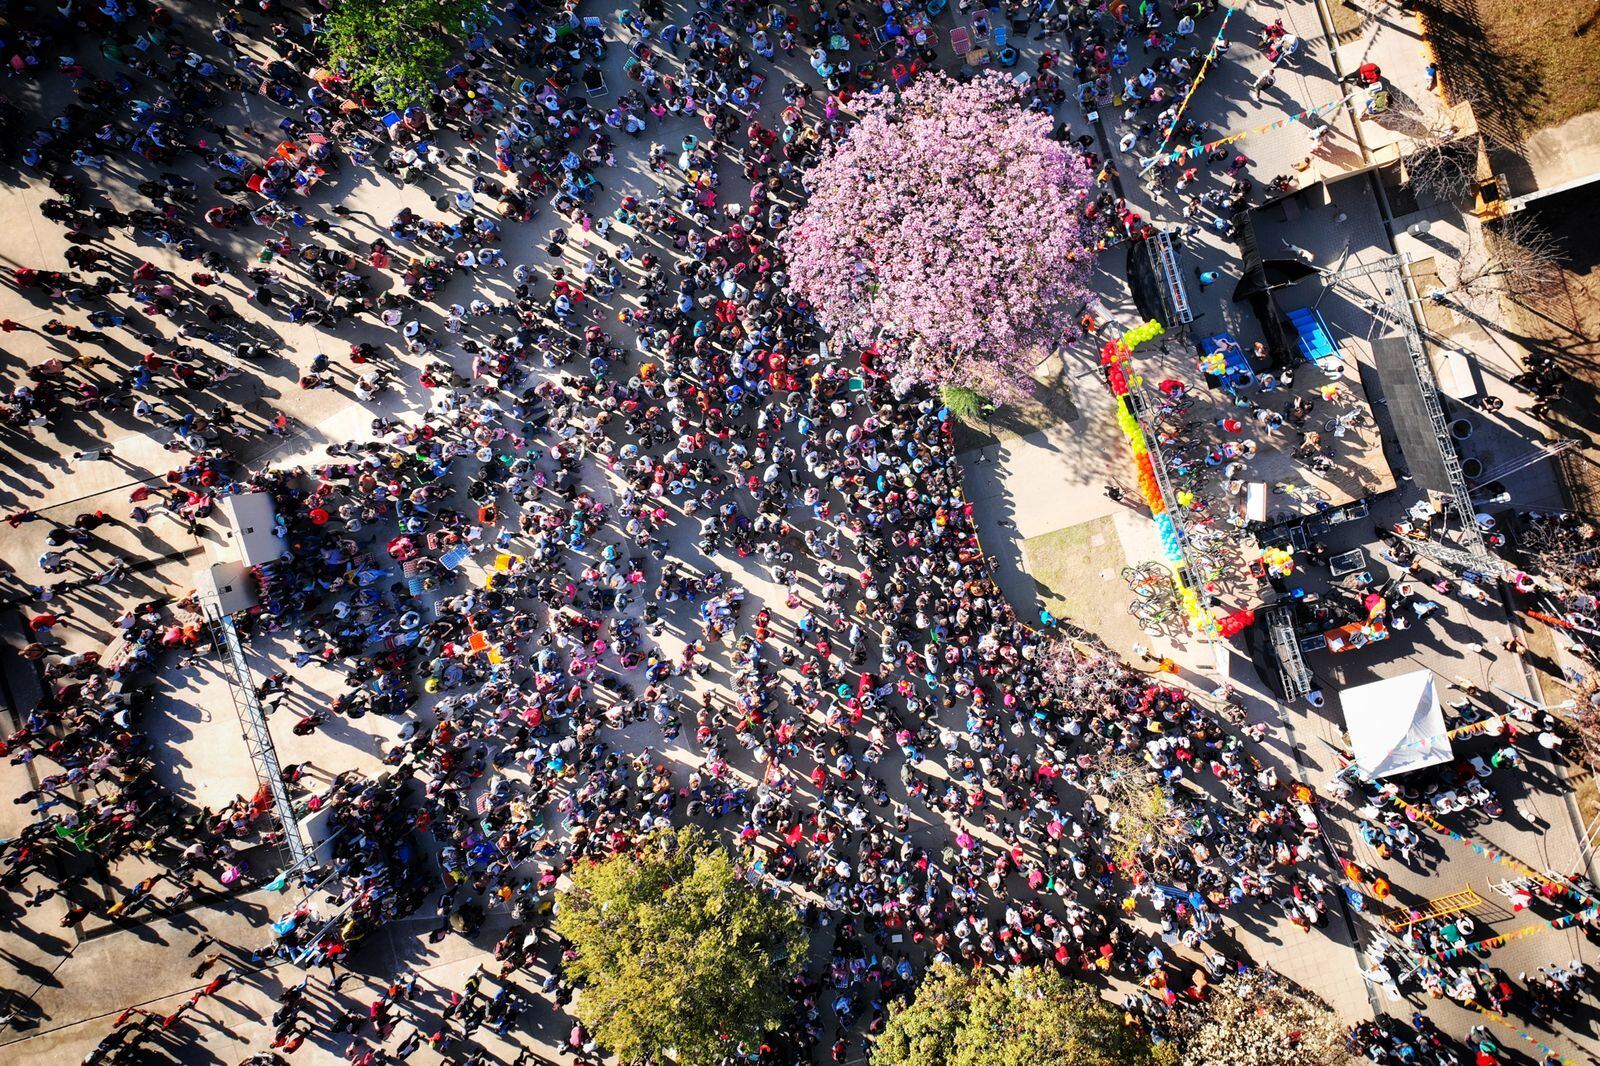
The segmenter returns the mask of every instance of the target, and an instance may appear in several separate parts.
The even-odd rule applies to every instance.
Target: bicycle
[[[1129,611],[1136,619],[1145,632],[1153,634],[1159,632],[1161,626],[1167,619],[1170,609],[1167,605],[1154,603],[1146,600],[1136,600],[1129,604]]]
[[[1226,531],[1209,529],[1196,529],[1188,532],[1188,538],[1198,549],[1205,550],[1218,547],[1224,547],[1233,539]]]
[[[1302,486],[1292,482],[1282,482],[1272,485],[1271,492],[1275,495],[1287,495],[1298,501],[1305,502],[1326,501],[1328,497],[1325,491],[1311,486]]]
[[[1225,561],[1205,552],[1197,551],[1191,551],[1189,555],[1191,572],[1198,577],[1202,584],[1209,584],[1222,578],[1227,571]]]
[[[1330,417],[1323,424],[1323,430],[1336,438],[1343,438],[1353,426],[1360,426],[1366,424],[1360,420],[1364,418],[1364,412],[1359,409],[1354,409],[1343,414]]]
[[[1136,566],[1127,566],[1121,572],[1121,577],[1142,601],[1149,601],[1170,599],[1172,595],[1173,579],[1171,571],[1161,563],[1149,562]]]
[[[1175,439],[1182,439],[1200,424],[1198,420],[1184,419],[1177,415],[1169,415],[1162,413],[1157,416],[1155,425],[1158,432],[1162,432]]]

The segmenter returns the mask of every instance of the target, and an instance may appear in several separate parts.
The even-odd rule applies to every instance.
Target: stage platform
[[[1168,474],[1176,491],[1189,487],[1195,498],[1189,513],[1210,516],[1220,528],[1244,522],[1249,483],[1265,485],[1265,521],[1273,523],[1333,508],[1394,489],[1396,482],[1384,452],[1379,420],[1374,416],[1359,367],[1372,359],[1366,340],[1332,330],[1338,356],[1296,366],[1286,388],[1279,373],[1258,374],[1245,369],[1255,360],[1234,356],[1226,360],[1225,374],[1207,374],[1202,349],[1215,349],[1214,334],[1196,331],[1190,344],[1169,340],[1163,353],[1153,345],[1136,352],[1135,363],[1152,387],[1173,379],[1185,383],[1191,407],[1162,419],[1167,426],[1186,425],[1178,437],[1189,443],[1163,446]],[[1261,334],[1250,316],[1235,317],[1226,333],[1248,357]],[[1309,460],[1294,457],[1316,433],[1319,450],[1332,453],[1324,470],[1316,471]],[[1311,412],[1297,429],[1286,413],[1296,398],[1311,403]],[[1205,460],[1221,449],[1252,453],[1211,466]],[[1276,427],[1258,417],[1258,408],[1283,417]],[[1245,483],[1236,494],[1228,489],[1232,481]],[[1239,422],[1237,432],[1225,425],[1230,418]],[[1222,365],[1216,358],[1208,364],[1214,369]],[[1263,389],[1267,377],[1277,386]]]

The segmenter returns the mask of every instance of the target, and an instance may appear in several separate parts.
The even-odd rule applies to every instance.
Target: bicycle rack
[[[1212,597],[1206,590],[1204,583],[1197,585],[1190,583],[1194,568],[1189,564],[1188,547],[1189,532],[1182,509],[1176,506],[1178,498],[1170,477],[1166,458],[1162,451],[1153,423],[1158,416],[1149,399],[1148,385],[1141,383],[1130,388],[1127,395],[1129,407],[1145,434],[1153,472],[1163,498],[1167,503],[1167,513],[1176,530],[1184,563],[1174,571],[1181,576],[1185,587],[1196,589],[1202,609],[1209,609]]]

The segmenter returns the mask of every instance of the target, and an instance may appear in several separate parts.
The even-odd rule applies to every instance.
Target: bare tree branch
[[[1526,296],[1545,292],[1560,283],[1563,252],[1557,239],[1526,214],[1515,214],[1477,226],[1467,225],[1467,241],[1454,263],[1444,271],[1450,294],[1458,294],[1465,302],[1496,297],[1503,294]]]
[[[1398,94],[1391,97],[1391,105],[1382,117],[1384,127],[1405,138],[1402,158],[1404,182],[1418,198],[1457,203],[1465,196],[1477,179],[1483,138],[1476,132],[1464,132],[1457,120],[1460,106],[1447,110],[1425,108],[1409,98]]]
[[[1423,146],[1403,158],[1405,182],[1420,199],[1457,203],[1465,197],[1477,179],[1478,139],[1468,138]]]
[[[1160,773],[1133,756],[1107,749],[1096,759],[1093,791],[1106,819],[1111,853],[1121,867],[1141,866],[1151,873],[1165,870],[1168,860],[1162,853],[1180,846],[1193,835],[1186,811],[1163,784]]]

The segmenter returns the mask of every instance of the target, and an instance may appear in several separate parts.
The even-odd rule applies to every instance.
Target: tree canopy
[[[1123,1013],[1086,986],[1069,982],[1053,970],[1025,968],[1003,978],[988,970],[972,972],[941,965],[928,973],[911,1002],[894,1007],[872,1054],[872,1066],[1036,1066],[1041,1063],[1069,1063],[1076,1066],[1163,1066],[1175,1058],[1167,1046],[1153,1046],[1141,1033],[1125,1024]]]
[[[602,1046],[627,1061],[671,1051],[685,1066],[718,1062],[734,1044],[752,1044],[783,1022],[789,1011],[788,976],[804,965],[807,938],[794,912],[745,882],[729,853],[696,829],[685,829],[649,837],[638,854],[622,854],[579,866],[559,900],[554,929],[571,943],[576,956],[565,963],[566,975],[581,986],[575,1014]]]
[[[355,85],[372,90],[382,101],[400,108],[423,99],[450,65],[460,49],[466,26],[478,20],[488,9],[487,0],[338,0],[327,18],[324,37],[331,63],[344,68]]]
[[[1011,79],[990,70],[963,84],[937,71],[927,71],[902,92],[868,97],[848,135],[805,175],[808,199],[780,240],[792,287],[813,305],[819,322],[839,339],[860,345],[877,344],[889,369],[901,379],[967,387],[1002,403],[1027,394],[1033,370],[1072,327],[1094,269],[1094,238],[1084,211],[1093,176],[1072,146],[1053,139],[1050,114],[1028,109]]]
[[[1124,871],[1139,864],[1150,868],[1157,854],[1181,844],[1192,836],[1192,827],[1187,803],[1146,764],[1133,756],[1107,749],[1095,761],[1092,787],[1095,804],[1105,813],[1110,854]]]
[[[1204,1008],[1182,1015],[1179,1034],[1185,1066],[1275,1066],[1288,1061],[1314,1066],[1349,1061],[1346,1045],[1346,1028],[1334,1011],[1314,995],[1300,989],[1268,970],[1254,970],[1229,977],[1209,991]]]

